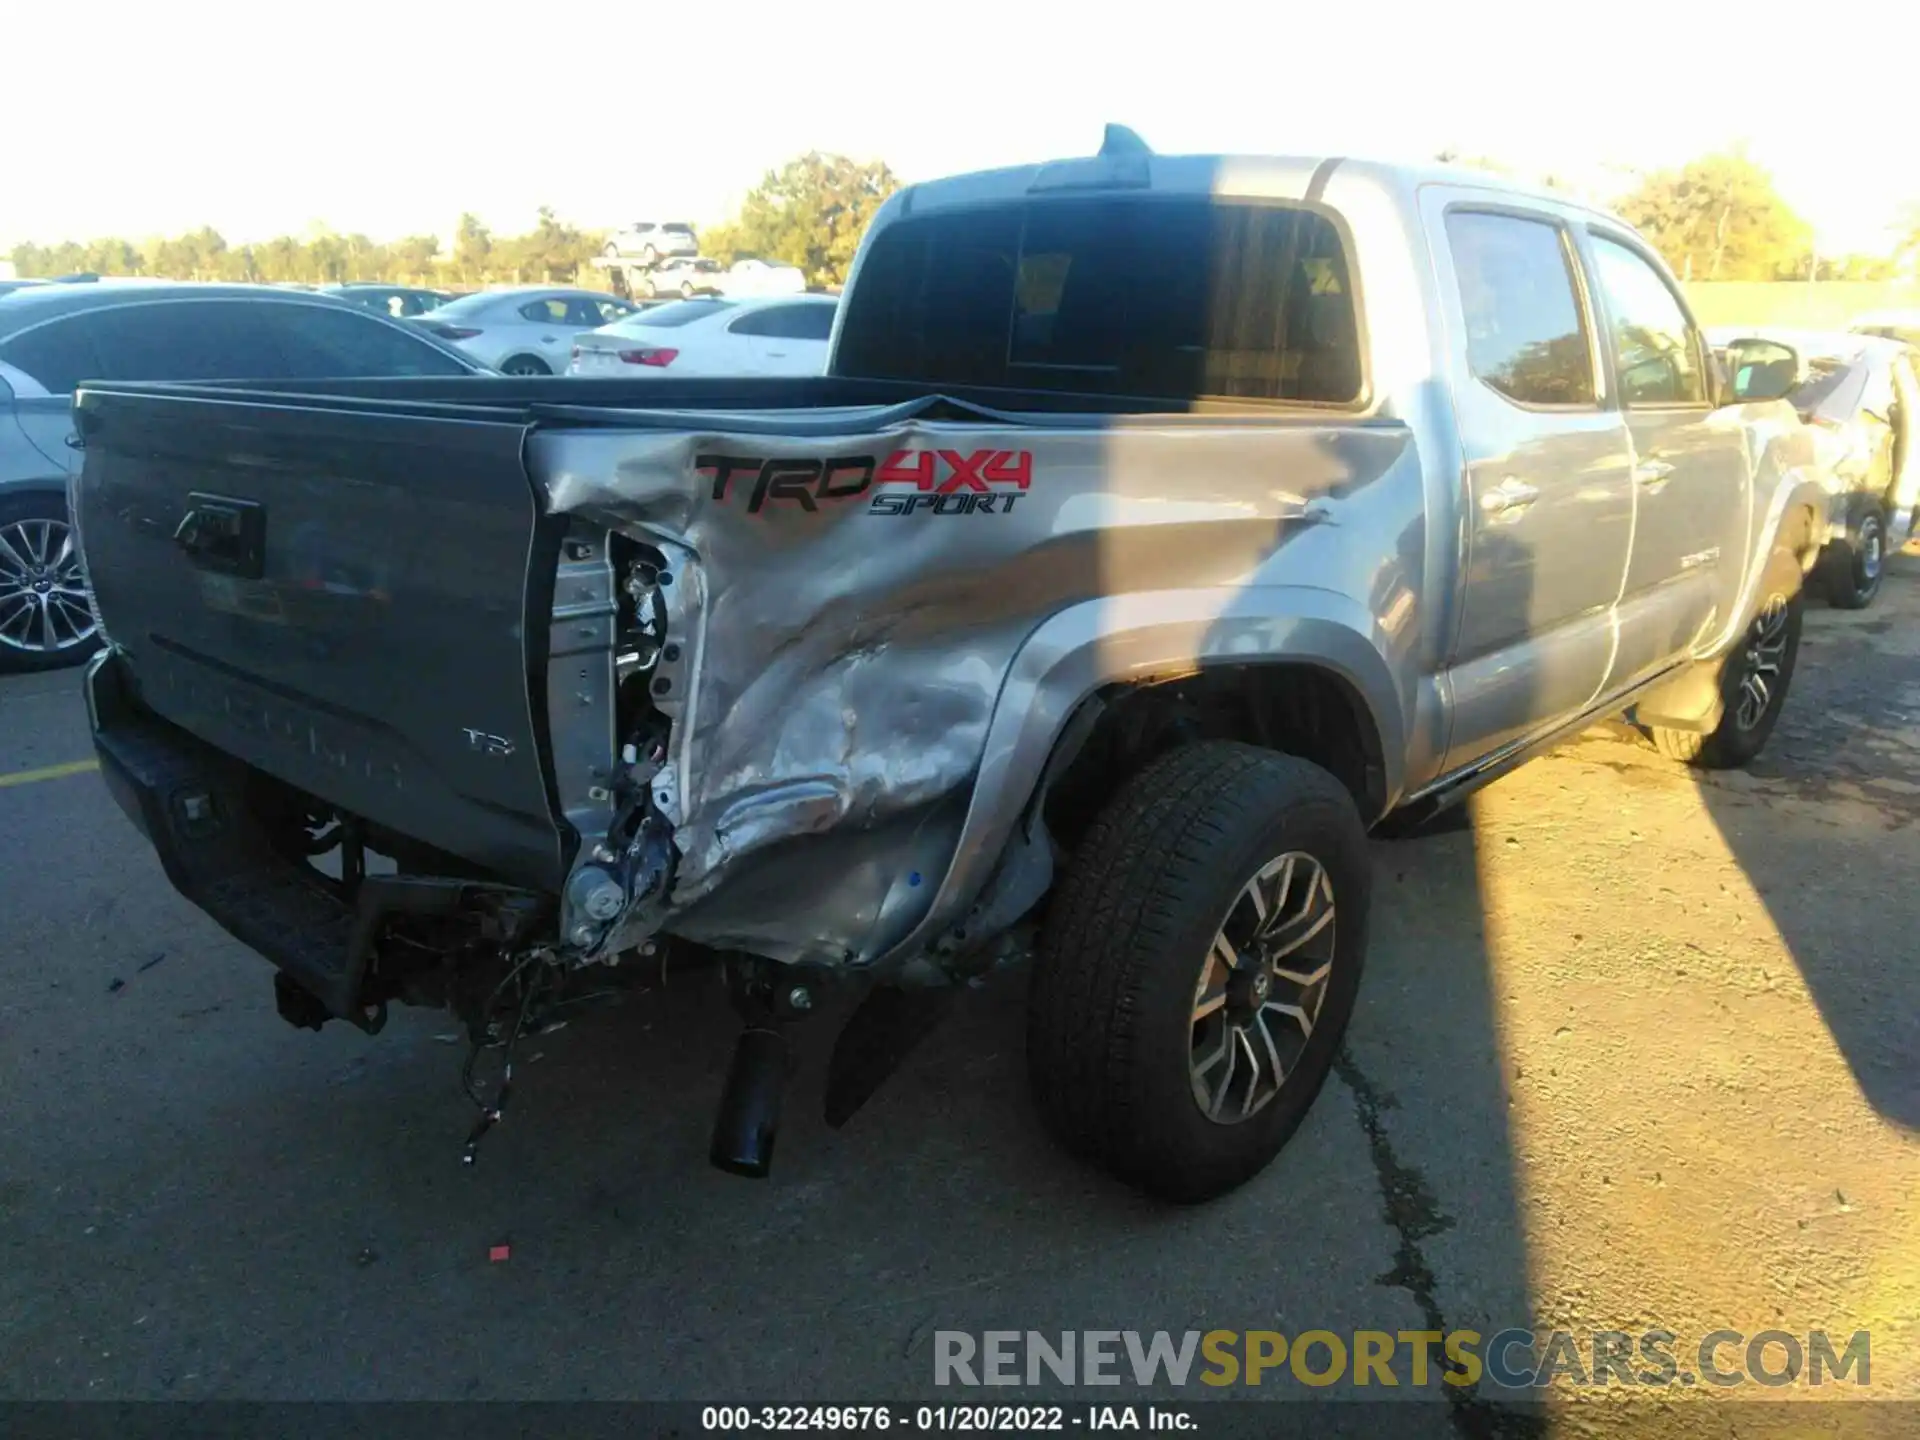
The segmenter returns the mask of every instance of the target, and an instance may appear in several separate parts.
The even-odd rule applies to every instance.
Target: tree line
[[[139,243],[119,238],[15,246],[10,258],[23,278],[77,273],[256,282],[336,283],[348,280],[467,286],[506,282],[569,282],[591,276],[588,262],[606,246],[607,232],[574,227],[543,206],[532,231],[497,235],[472,214],[463,215],[450,238],[419,234],[386,242],[322,229],[301,238],[286,235],[258,244],[231,244],[209,226],[181,236]],[[1739,150],[1699,157],[1677,168],[1642,173],[1612,207],[1644,233],[1683,280],[1881,280],[1897,277],[1904,263],[1920,257],[1920,204],[1909,209],[1901,238],[1886,256],[1821,254],[1814,229],[1780,196],[1769,173]],[[702,233],[702,251],[727,265],[743,254],[798,266],[815,286],[842,284],[860,239],[880,204],[900,186],[887,165],[812,152],[766,173],[734,216]],[[1443,150],[1435,158],[1499,172],[1508,170],[1496,160]],[[1549,174],[1547,186],[1571,190],[1569,183]]]
[[[562,222],[551,207],[541,207],[535,228],[522,234],[495,234],[473,213],[463,214],[450,238],[419,234],[387,242],[321,228],[303,237],[284,235],[261,243],[231,244],[211,226],[180,236],[137,242],[121,238],[19,244],[9,255],[20,277],[41,279],[81,273],[206,281],[322,284],[361,280],[420,285],[479,285],[508,282],[563,283],[590,275],[589,261],[603,251],[610,234]],[[702,252],[728,264],[745,255],[797,266],[818,286],[840,285],[873,212],[900,184],[888,166],[812,152],[766,173],[732,218],[701,233]]]
[[[1891,280],[1920,255],[1920,202],[1907,208],[1890,251],[1882,255],[1823,253],[1813,226],[1780,195],[1770,173],[1739,148],[1696,158],[1678,167],[1637,173],[1633,185],[1609,202],[1611,207],[1649,239],[1682,281]],[[1443,149],[1435,159],[1505,174],[1512,172],[1498,161]],[[1551,173],[1540,180],[1547,188],[1574,191],[1576,186]]]

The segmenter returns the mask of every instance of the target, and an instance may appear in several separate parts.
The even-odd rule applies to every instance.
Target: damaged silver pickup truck
[[[858,253],[822,378],[789,380],[509,379],[83,387],[74,507],[108,645],[88,675],[102,774],[183,894],[273,964],[284,1017],[379,1030],[392,1003],[452,1006],[481,1050],[505,1050],[586,995],[671,963],[716,966],[745,1024],[712,1132],[716,1164],[766,1174],[795,1023],[852,1005],[826,1077],[829,1119],[844,1122],[970,978],[1032,955],[1028,1061],[1038,1107],[1065,1144],[1156,1195],[1201,1200],[1248,1180],[1286,1143],[1325,1079],[1353,1008],[1367,944],[1370,826],[1414,825],[1572,731],[1622,713],[1678,759],[1733,767],[1757,754],[1784,703],[1824,501],[1791,409],[1755,396],[1733,403],[1669,274],[1624,223],[1546,194],[1358,161],[1160,157],[1117,128],[1097,156],[911,186],[886,204]]]

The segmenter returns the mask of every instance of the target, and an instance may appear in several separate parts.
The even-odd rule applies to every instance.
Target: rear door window
[[[258,307],[254,317],[282,369],[274,374],[292,378],[348,378],[393,376],[460,376],[473,372],[452,357],[401,328],[349,311],[314,305],[266,303]]]
[[[904,220],[877,235],[848,299],[836,369],[840,374],[969,386],[1033,388],[1167,400],[1220,397],[1353,405],[1363,397],[1363,355],[1352,278],[1338,229],[1325,215],[1298,206],[1137,197],[1032,201]]]
[[[1562,228],[1552,221],[1493,212],[1453,211],[1445,221],[1461,304],[1471,373],[1479,381],[1518,404],[1533,406],[1591,406],[1598,402],[1588,330],[1577,291],[1573,257]]]

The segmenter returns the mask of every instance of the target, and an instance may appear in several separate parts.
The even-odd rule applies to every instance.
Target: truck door
[[[1744,570],[1750,517],[1747,426],[1740,406],[1715,409],[1704,343],[1674,285],[1641,246],[1624,233],[1589,226],[1587,245],[1607,342],[1611,386],[1624,414],[1630,440],[1635,509],[1632,550],[1619,608],[1620,644],[1609,682],[1613,689],[1672,665],[1711,629],[1720,629],[1735,604]]]
[[[1446,769],[1458,769],[1581,711],[1594,701],[1606,680],[1613,646],[1613,609],[1628,561],[1633,505],[1626,434],[1619,415],[1604,406],[1597,381],[1595,327],[1581,282],[1573,236],[1560,218],[1545,212],[1438,200],[1436,260],[1451,349],[1449,368],[1465,465],[1466,561],[1459,627],[1451,662],[1454,720]]]

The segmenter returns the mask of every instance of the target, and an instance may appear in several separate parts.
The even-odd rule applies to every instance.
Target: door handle
[[[1659,460],[1649,460],[1638,463],[1634,468],[1634,478],[1636,483],[1650,487],[1658,486],[1671,476],[1675,468],[1671,463]]]
[[[1531,505],[1539,496],[1538,488],[1527,484],[1512,476],[1507,476],[1496,486],[1482,494],[1479,499],[1479,506],[1486,515],[1495,516],[1519,511]]]
[[[264,534],[266,517],[264,507],[255,501],[193,492],[188,497],[189,507],[171,537],[195,567],[248,579],[261,579],[264,575]]]

